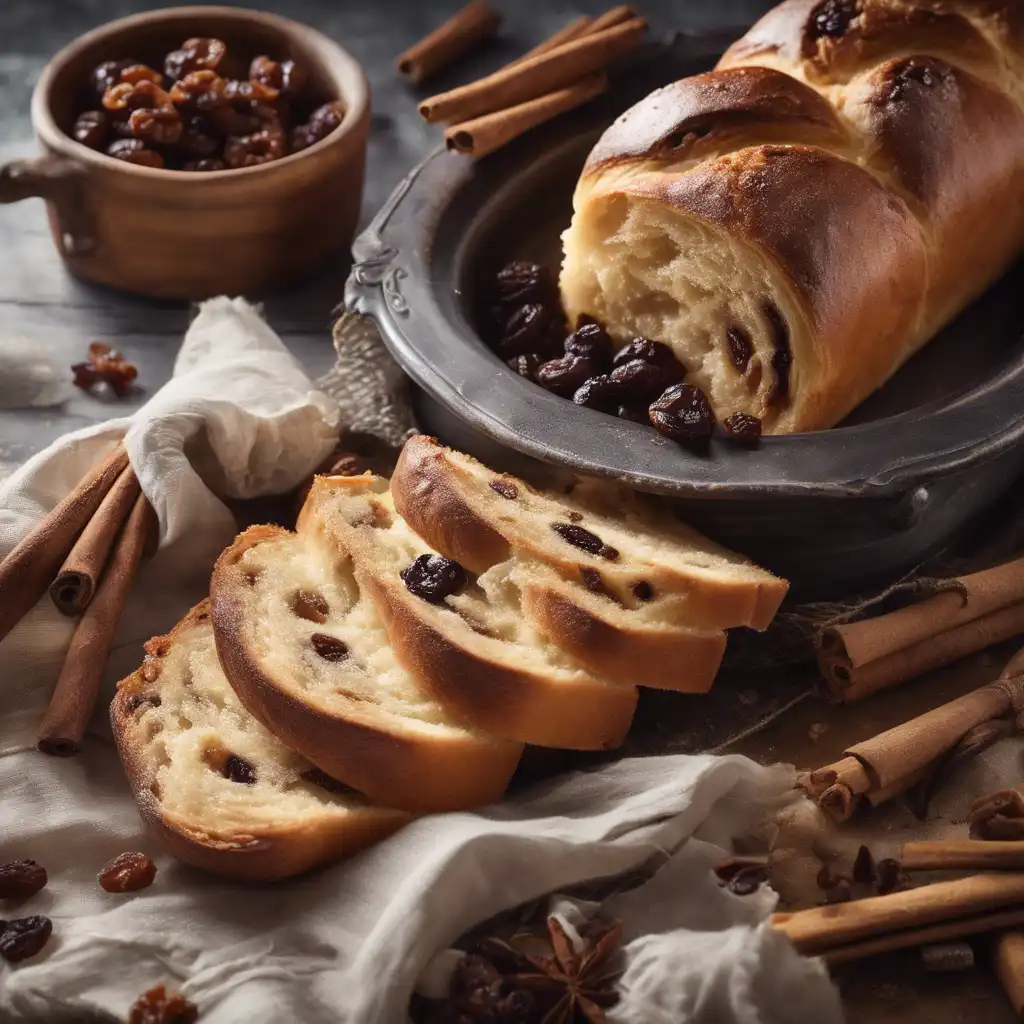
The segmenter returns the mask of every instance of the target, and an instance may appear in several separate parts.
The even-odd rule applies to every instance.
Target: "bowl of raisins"
[[[54,242],[70,270],[79,277],[150,297],[198,299],[221,293],[240,294],[286,285],[316,269],[332,253],[348,246],[359,215],[369,123],[369,90],[359,64],[337,44],[312,29],[278,16],[235,8],[195,6],[152,11],[111,22],[77,39],[54,57],[41,76],[32,98],[32,120],[43,155],[0,167],[0,203],[38,195],[46,200]]]

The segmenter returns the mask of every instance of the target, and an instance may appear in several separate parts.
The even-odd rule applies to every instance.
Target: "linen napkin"
[[[203,306],[188,332],[171,381],[136,416],[66,436],[21,468],[0,489],[0,555],[6,552],[122,435],[138,477],[160,518],[162,548],[142,569],[115,642],[100,710],[78,758],[52,759],[35,751],[35,733],[74,625],[44,599],[0,647],[0,861],[34,857],[49,872],[50,885],[22,905],[0,907],[4,917],[47,914],[55,931],[43,954],[15,966],[0,960],[0,1022],[124,1020],[134,999],[159,981],[198,1003],[202,1024],[403,1024],[412,990],[428,963],[469,928],[510,907],[596,879],[613,879],[642,868],[654,873],[646,885],[613,898],[606,909],[623,920],[629,945],[618,1020],[768,1024],[810,1019],[799,1010],[811,1004],[819,1024],[841,1021],[837,995],[820,964],[802,958],[763,923],[775,902],[770,890],[742,899],[718,887],[710,866],[728,853],[732,841],[793,801],[791,771],[762,768],[742,757],[678,756],[624,760],[595,772],[566,776],[480,812],[427,816],[349,863],[276,886],[242,886],[174,862],[144,830],[109,735],[105,709],[114,681],[138,666],[144,639],[167,630],[206,589],[212,562],[235,530],[222,498],[282,492],[298,484],[332,448],[339,424],[360,419],[313,386],[253,307],[224,297]],[[95,876],[110,858],[129,849],[148,852],[160,868],[152,888],[117,897],[100,890]],[[393,429],[404,429],[399,407],[388,407]]]

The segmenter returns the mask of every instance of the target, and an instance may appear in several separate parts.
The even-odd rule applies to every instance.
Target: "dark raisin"
[[[889,858],[878,861],[875,867],[875,882],[878,893],[883,895],[893,892],[902,887],[904,878],[899,861]]]
[[[842,37],[858,14],[858,0],[823,0],[812,13],[812,22],[814,37],[826,36],[834,38]]]
[[[314,633],[311,637],[312,646],[318,655],[325,660],[331,662],[340,662],[348,658],[350,652],[347,644],[340,639],[326,634]]]
[[[105,109],[123,118],[127,118],[127,112],[139,109],[169,109],[172,105],[172,97],[159,85],[146,78],[136,82],[123,82],[111,88],[104,94],[102,102]]]
[[[600,321],[591,315],[586,313],[580,313],[577,317],[574,329],[577,330],[586,325],[600,325]]]
[[[686,368],[677,359],[671,348],[664,344],[644,338],[638,337],[628,343],[615,353],[613,365],[617,367],[637,359],[662,367],[676,367],[679,380],[686,375]]]
[[[285,142],[283,133],[270,128],[266,128],[259,131],[239,137],[232,136],[226,140],[223,153],[223,160],[229,168],[239,168],[255,166],[276,160],[285,155]]]
[[[302,779],[329,792],[337,794],[354,794],[358,792],[315,766],[300,773]]]
[[[466,1002],[472,1004],[475,1000],[479,1001],[482,995],[487,995],[492,985],[501,981],[501,974],[489,960],[479,955],[469,954],[461,958],[457,964],[451,980],[451,996],[457,1003]]]
[[[748,865],[734,873],[727,883],[728,890],[737,896],[744,896],[752,894],[758,890],[763,883],[767,881],[768,874],[765,865]]]
[[[106,153],[113,158],[138,165],[161,169],[164,165],[163,156],[150,148],[140,139],[131,138],[117,140],[107,147]]]
[[[218,152],[221,142],[217,136],[217,129],[213,120],[204,114],[186,114],[183,119],[184,128],[182,134],[177,143],[178,148],[183,152],[198,159],[211,158]]]
[[[537,371],[541,363],[541,357],[535,353],[526,353],[528,354],[519,355],[507,361],[507,365],[520,376],[535,383]]]
[[[861,884],[870,884],[875,881],[876,873],[876,865],[870,850],[866,845],[860,845],[852,869],[852,878],[854,882]]]
[[[773,337],[774,351],[770,363],[775,373],[775,379],[770,386],[765,399],[771,405],[786,399],[789,394],[789,374],[792,360],[789,339],[789,328],[781,313],[773,303],[767,302],[764,306],[764,312],[771,326]]]
[[[753,415],[741,412],[737,412],[726,418],[722,423],[727,435],[730,439],[748,446],[755,446],[761,438],[762,432],[762,424],[760,419]]]
[[[164,72],[169,78],[177,80],[189,73],[201,70],[212,70],[218,67],[226,54],[227,48],[224,42],[216,38],[194,37],[185,41],[179,49],[170,52],[165,59]]]
[[[499,353],[506,358],[537,352],[543,349],[546,345],[550,329],[550,318],[546,308],[539,304],[525,304],[514,311],[507,321],[498,344]]]
[[[650,423],[647,404],[640,404],[630,403],[618,405],[616,414],[618,418],[629,420],[639,424],[650,425]]]
[[[606,545],[599,537],[582,527],[571,523],[556,522],[551,524],[551,529],[568,543],[591,554],[601,554]]]
[[[236,783],[248,785],[254,785],[257,781],[257,775],[255,767],[245,759],[235,754],[229,754],[224,764],[223,773],[224,777]]]
[[[290,99],[296,98],[302,90],[306,79],[305,71],[292,60],[276,61],[265,55],[259,55],[252,60],[249,70],[249,79],[277,90],[281,95]]]
[[[654,595],[654,588],[648,581],[638,581],[632,585],[632,592],[636,599],[642,601],[649,601],[653,599]]]
[[[102,98],[105,92],[120,82],[120,72],[139,63],[133,59],[104,61],[91,72],[90,82],[97,95]]]
[[[518,489],[515,484],[509,481],[500,479],[496,479],[491,481],[489,485],[491,489],[504,498],[508,500],[515,500],[518,496]]]
[[[753,354],[753,345],[749,333],[743,328],[736,326],[729,326],[726,331],[727,341],[730,355],[733,365],[741,374],[746,372]]]
[[[128,1024],[194,1024],[198,1019],[198,1008],[179,994],[168,994],[161,983],[146,992],[132,1005],[129,1013]]]
[[[7,921],[4,931],[0,936],[0,955],[10,962],[20,962],[37,954],[43,949],[52,932],[52,923],[49,918],[39,915]]]
[[[544,363],[538,368],[536,376],[537,383],[551,392],[567,398],[573,395],[589,378],[599,375],[600,367],[588,358],[574,355],[568,355]]]
[[[459,563],[439,555],[424,554],[416,558],[413,563],[401,571],[400,575],[409,591],[416,596],[432,603],[440,603],[466,586],[468,578],[464,569]]]
[[[676,384],[667,390],[649,408],[650,421],[659,432],[672,439],[704,451],[710,442],[715,423],[715,418],[709,402],[703,391],[692,384]]]
[[[609,375],[598,375],[588,379],[573,393],[573,402],[578,405],[602,411],[609,412],[618,407],[620,388]]]
[[[127,852],[119,855],[109,862],[98,877],[99,884],[106,891],[112,893],[122,893],[140,890],[146,888],[153,883],[157,871],[156,866],[150,858],[141,852]]]
[[[582,513],[577,511],[571,510],[567,514],[567,518],[571,521],[569,522],[577,523],[582,521],[584,517]]]
[[[0,899],[25,899],[33,895],[47,885],[47,873],[44,867],[32,859],[24,859],[0,865]]]
[[[498,301],[505,306],[516,306],[526,303],[535,303],[544,304],[552,301],[555,295],[554,281],[547,269],[535,263],[524,261],[513,261],[501,269],[496,275],[495,290]]]
[[[601,325],[595,322],[583,324],[564,339],[565,354],[585,357],[590,359],[604,370],[610,366],[613,358],[613,346],[611,338]]]
[[[102,149],[109,133],[109,117],[104,111],[92,110],[80,114],[75,121],[72,131],[72,137],[78,142],[97,150]]]
[[[306,124],[297,126],[294,130],[290,149],[294,152],[302,150],[324,139],[341,124],[346,112],[345,105],[340,101],[333,101],[322,106],[315,110]]]
[[[610,376],[610,380],[619,387],[620,394],[633,400],[650,402],[662,394],[668,387],[682,381],[683,375],[676,370],[681,369],[678,363],[674,366],[665,366],[639,359],[634,359],[616,366]]]
[[[161,706],[161,698],[155,694],[134,694],[127,699],[127,708],[133,713],[149,707],[157,707]]]
[[[914,87],[918,85],[928,89],[934,88],[941,83],[949,83],[955,81],[955,76],[950,70],[937,65],[924,58],[909,58],[902,62],[891,76],[885,96],[885,100],[890,102],[902,100]]]
[[[147,142],[159,145],[173,145],[180,140],[184,127],[180,114],[174,109],[158,109],[143,108],[132,111],[129,120],[129,126],[133,136]]]
[[[620,557],[620,552],[615,548],[609,545],[602,545],[602,546],[598,553],[603,558],[610,561],[615,561]]]
[[[581,566],[580,571],[581,577],[585,586],[592,592],[604,592],[604,581],[599,571],[589,567]]]
[[[197,70],[186,74],[171,87],[169,95],[174,104],[187,111],[215,112],[226,105],[227,101],[225,95],[226,81],[213,70]]]
[[[294,613],[298,617],[321,625],[326,622],[330,611],[329,604],[321,594],[305,590],[299,590],[292,597],[291,606]]]

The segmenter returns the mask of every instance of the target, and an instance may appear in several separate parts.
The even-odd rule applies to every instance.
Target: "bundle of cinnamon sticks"
[[[608,87],[604,69],[609,63],[641,44],[647,25],[630,7],[621,4],[597,18],[582,17],[567,25],[520,58],[484,78],[423,100],[418,110],[429,123],[444,123],[446,144],[453,151],[477,157],[488,155],[529,130],[599,95]],[[417,83],[497,30],[498,17],[489,13],[483,0],[475,0],[452,19],[397,58],[397,69]]]
[[[122,444],[105,456],[0,563],[0,642],[47,592],[62,614],[79,618],[66,659],[39,731],[38,747],[47,753],[65,756],[76,753],[99,694],[100,682],[115,632],[142,557],[150,551],[156,539],[156,517],[139,484]]]
[[[893,612],[856,622],[824,627],[818,638],[818,661],[831,698],[841,702],[851,702],[945,665],[1004,640],[1024,634],[1024,557],[987,570],[947,581],[943,592]]]

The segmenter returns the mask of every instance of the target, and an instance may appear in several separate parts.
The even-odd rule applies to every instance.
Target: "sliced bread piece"
[[[336,539],[340,549],[351,553],[359,586],[372,597],[386,624],[398,660],[442,700],[491,733],[522,742],[573,749],[607,749],[617,746],[628,731],[637,699],[636,687],[614,683],[598,676],[551,642],[523,618],[519,590],[511,579],[512,562],[500,563],[475,579],[435,553],[396,513],[385,479],[368,475],[361,477],[321,477],[316,479],[300,516],[300,533],[320,530]]]
[[[420,812],[475,808],[500,799],[519,760],[523,746],[472,727],[441,703],[399,664],[389,644],[387,631],[372,601],[360,591],[348,555],[336,538],[326,538],[315,519],[299,535],[273,526],[256,526],[241,534],[218,560],[211,582],[212,613],[217,646],[224,672],[246,709],[290,747],[304,755],[330,775],[362,792],[373,802]]]
[[[142,816],[179,859],[224,876],[250,881],[275,881],[351,855],[400,828],[411,817],[407,813],[370,805],[360,795],[340,785],[284,745],[244,710],[219,665],[208,602],[201,602],[168,635],[148,641],[144,665],[120,683],[111,705],[111,719],[118,750]]]
[[[681,523],[663,507],[607,485],[601,490],[582,488],[570,495],[541,493],[517,478],[494,473],[473,458],[444,447],[434,439],[420,434],[406,442],[391,480],[396,508],[414,530],[440,552],[479,574],[508,558],[511,549],[550,565],[568,579],[577,579],[582,569],[598,572],[625,607],[635,607],[640,601],[668,593],[684,599],[677,607],[682,617],[678,624],[700,630],[749,626],[760,630],[768,627],[788,589],[787,583]]]
[[[561,648],[606,677],[633,685],[691,693],[706,693],[713,684],[726,649],[727,637],[722,630],[699,632],[674,625],[680,600],[670,596],[644,603],[635,608],[626,608],[612,590],[606,588],[597,570],[587,570],[586,585],[568,581],[544,563],[515,558],[511,578],[520,591],[524,615]]]

